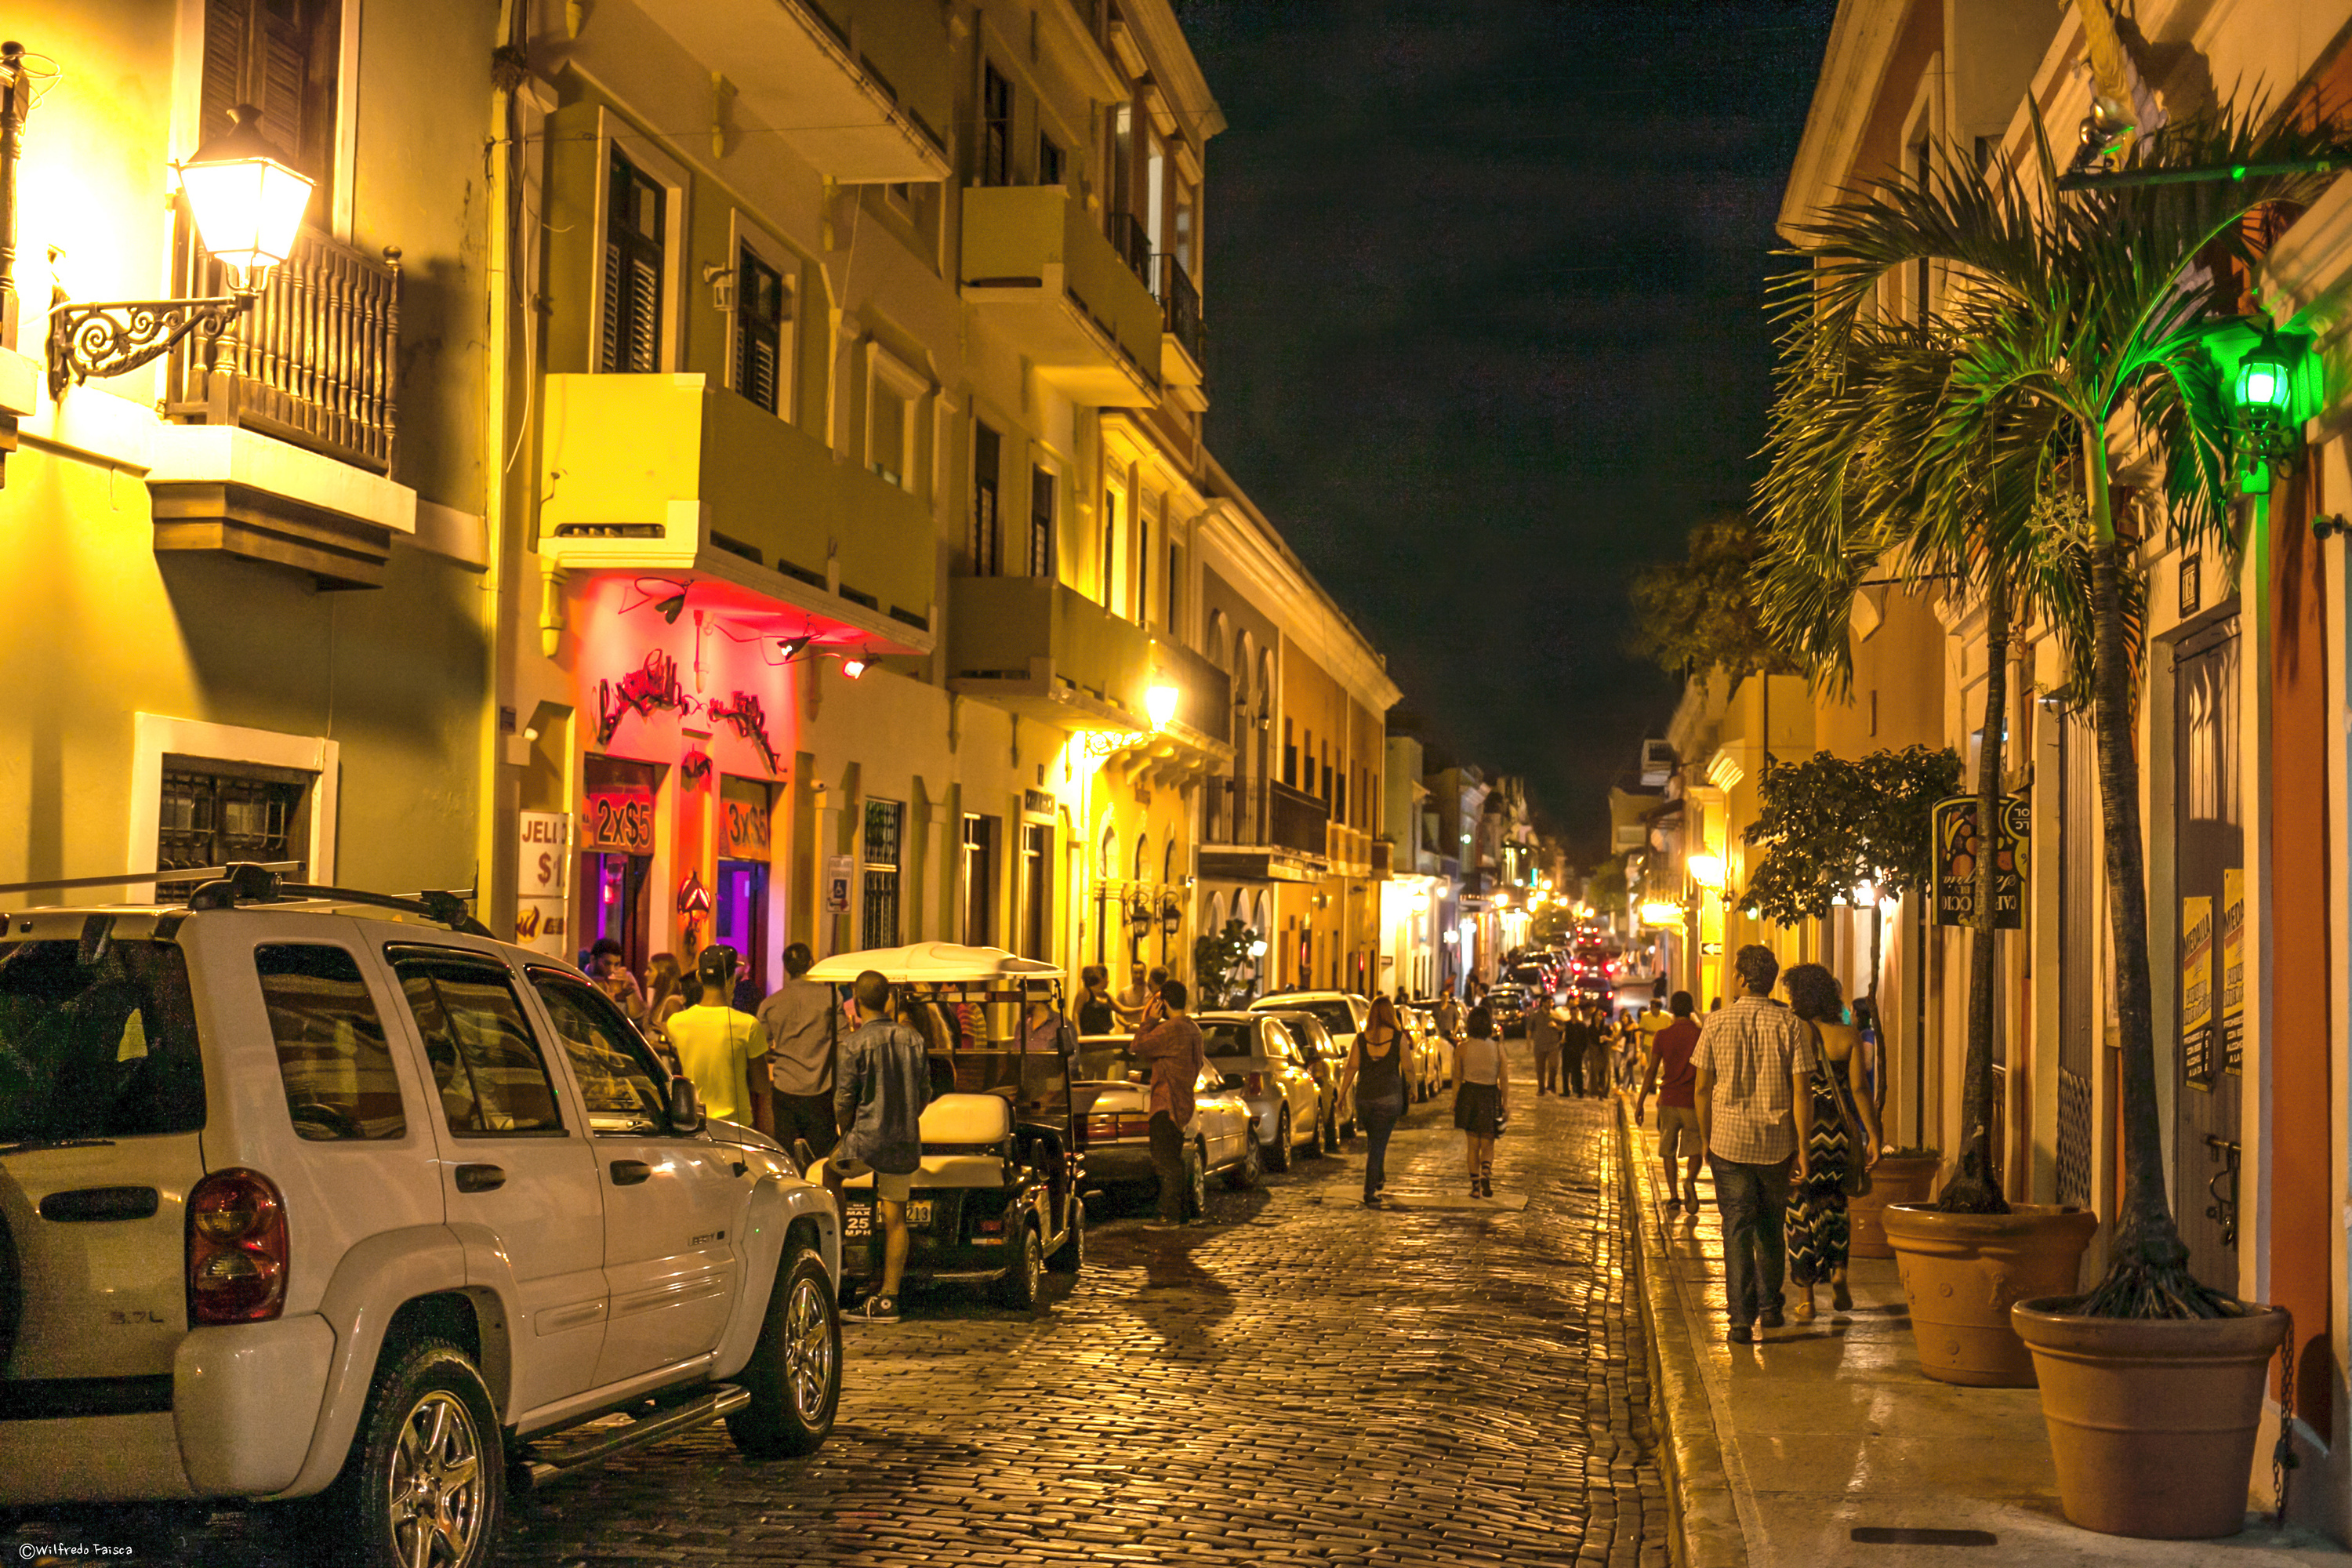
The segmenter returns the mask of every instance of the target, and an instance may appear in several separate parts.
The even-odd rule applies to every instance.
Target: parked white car
[[[1083,1037],[1073,1068],[1073,1095],[1082,1105],[1087,1186],[1097,1189],[1157,1193],[1160,1180],[1150,1152],[1150,1071],[1133,1054],[1131,1036]],[[1183,1218],[1197,1218],[1205,1212],[1207,1176],[1221,1174],[1229,1187],[1238,1190],[1257,1186],[1265,1168],[1248,1108],[1240,1095],[1229,1089],[1213,1065],[1204,1065],[1194,1084],[1194,1114],[1182,1131]]]
[[[1211,1013],[1199,1016],[1208,1065],[1247,1108],[1265,1167],[1276,1172],[1289,1172],[1299,1152],[1317,1157],[1325,1152],[1320,1089],[1310,1057],[1280,1019],[1258,1013]]]
[[[807,1453],[830,1433],[840,1389],[837,1226],[833,1207],[770,1139],[702,1117],[691,1085],[669,1075],[623,1016],[570,965],[488,938],[454,900],[402,900],[289,887],[258,868],[236,868],[177,906],[44,910],[9,915],[0,937],[0,1505],[182,1499],[324,1500],[311,1514],[355,1562],[473,1568],[492,1552],[510,1473],[532,1483],[721,1416],[749,1457]],[[565,1429],[624,1410],[633,1424],[564,1444]]]

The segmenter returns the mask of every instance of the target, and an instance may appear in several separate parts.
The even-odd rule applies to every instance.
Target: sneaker
[[[850,1323],[870,1325],[895,1324],[901,1321],[897,1299],[887,1296],[877,1295],[867,1298],[845,1315],[845,1321]]]
[[[1729,1342],[1738,1344],[1753,1343],[1754,1332],[1750,1326],[1745,1323],[1733,1323],[1727,1329],[1727,1338]]]

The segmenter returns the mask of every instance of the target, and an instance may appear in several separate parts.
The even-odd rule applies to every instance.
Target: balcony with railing
[[[1319,858],[1327,855],[1330,810],[1318,798],[1276,781],[1270,786],[1268,837],[1271,846]]]
[[[253,429],[382,475],[392,469],[397,426],[397,353],[401,279],[398,249],[388,248],[374,258],[316,231],[305,230],[287,260],[272,270],[256,303],[215,340],[186,340],[171,354],[165,413],[185,422]],[[191,242],[183,258],[182,298],[216,297],[229,292],[222,264]]]
[[[308,574],[323,588],[380,586],[395,536],[415,531],[416,497],[391,477],[398,450],[400,271],[398,250],[370,254],[307,228],[254,300],[218,337],[184,339],[167,357],[162,410],[169,421],[147,475],[158,552],[215,552]],[[201,247],[184,217],[175,226],[173,278],[179,298],[218,297],[230,291],[221,264]]]
[[[1223,749],[1231,744],[1233,719],[1231,677],[1205,657],[1172,638],[1156,635],[1152,640],[1154,682],[1166,681],[1181,693],[1172,725],[1191,737]]]
[[[1052,577],[953,577],[950,585],[950,689],[1064,729],[1140,735],[1150,727],[1148,692],[1153,666],[1150,634]]]
[[[1153,266],[1154,256],[1148,227],[1141,218],[1131,213],[1115,213],[1108,217],[1106,232],[1113,250],[1134,276],[1149,289],[1156,289]]]
[[[1150,405],[1160,395],[1163,331],[1161,308],[1147,285],[1148,267],[1135,268],[1095,224],[1067,186],[970,186],[963,193],[961,291],[981,319],[1003,333],[1035,367],[1039,377],[1079,402],[1099,407],[1134,407]]]
[[[1200,387],[1205,380],[1205,329],[1198,288],[1177,257],[1172,254],[1159,257],[1157,293],[1162,306],[1164,340],[1161,364],[1163,381],[1173,386]]]

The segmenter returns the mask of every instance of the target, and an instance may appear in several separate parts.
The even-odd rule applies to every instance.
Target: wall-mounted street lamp
[[[1725,885],[1725,865],[1722,857],[1711,854],[1694,854],[1685,858],[1685,868],[1691,879],[1700,886],[1712,889],[1721,889]]]
[[[290,253],[314,188],[312,181],[277,159],[259,133],[259,110],[247,104],[232,111],[233,128],[177,166],[181,192],[187,199],[201,244],[224,267],[231,292],[223,296],[182,300],[61,302],[52,308],[48,342],[49,388],[53,397],[86,379],[122,374],[159,357],[196,331],[215,339],[252,305],[266,285],[269,274]]]
[[[1643,902],[1639,909],[1640,918],[1644,924],[1667,927],[1679,927],[1684,923],[1685,912],[1682,904],[1660,900]]]
[[[1166,684],[1154,684],[1148,690],[1146,696],[1147,713],[1154,730],[1163,730],[1176,716],[1181,693],[1176,686]]]

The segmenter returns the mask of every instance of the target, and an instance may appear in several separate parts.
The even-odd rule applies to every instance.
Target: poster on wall
[[[1976,796],[1957,796],[1937,802],[1933,811],[1933,830],[1937,888],[1935,923],[1939,926],[1972,927],[1975,920],[1979,853]],[[2031,809],[2029,797],[2021,794],[2003,796],[1997,813],[1998,843],[1994,868],[1994,927],[1998,930],[2021,930],[2025,889],[2023,870],[2030,845]]]
[[[850,909],[850,892],[854,877],[854,864],[851,856],[836,855],[826,858],[824,907],[828,913],[845,913]]]
[[[526,811],[519,814],[518,903],[514,941],[520,945],[556,957],[569,957],[568,887],[572,860],[572,821],[567,813]]]
[[[2209,1086],[2213,1077],[2212,1026],[2214,1015],[2212,987],[2213,952],[2213,899],[2197,895],[2181,900],[2181,1031],[2183,1074],[2189,1083]]]
[[[2245,973],[2244,953],[2244,871],[2233,867],[2223,871],[2220,931],[2221,980],[2221,1068],[2234,1075],[2242,1071]]]
[[[650,767],[642,775],[616,771],[601,779],[592,771],[580,820],[580,840],[583,849],[638,855],[652,855],[655,845],[655,792]]]
[[[772,807],[769,786],[761,781],[729,775],[722,777],[719,805],[721,821],[719,854],[722,858],[766,863],[772,858],[771,839]]]

